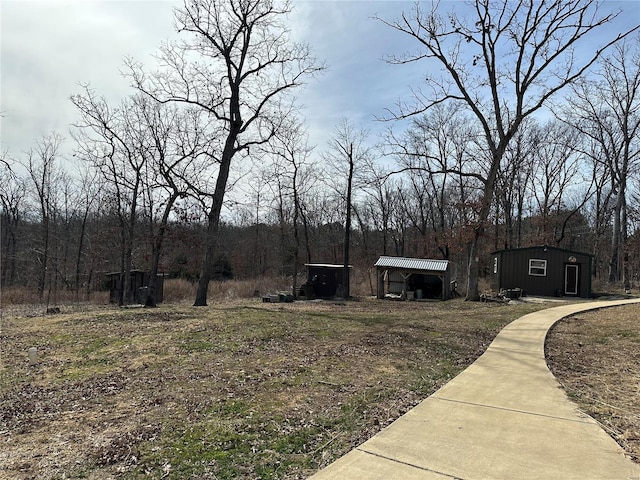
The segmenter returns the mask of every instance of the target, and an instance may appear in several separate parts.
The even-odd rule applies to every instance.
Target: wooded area
[[[637,284],[640,265],[640,37],[635,29],[610,35],[598,49],[574,54],[617,16],[599,11],[593,1],[475,3],[476,18],[472,19],[420,4],[396,21],[378,19],[403,35],[414,37],[417,51],[387,59],[390,63],[431,62],[426,82],[389,112],[387,133],[375,138],[348,118],[333,127],[329,145],[310,146],[304,121],[295,103],[295,89],[322,72],[324,65],[313,58],[311,47],[289,40],[285,16],[292,6],[287,2],[190,0],[174,14],[185,43],[162,45],[157,66],[146,67],[128,59],[126,63],[133,93],[114,106],[88,85],[70,99],[79,112],[69,140],[55,132],[35,141],[28,153],[4,152],[0,162],[1,286],[33,289],[47,304],[61,290],[71,291],[81,300],[105,284],[105,273],[138,269],[199,282],[195,305],[206,305],[208,280],[286,276],[295,290],[305,263],[353,264],[358,294],[375,295],[375,261],[381,254],[451,260],[451,272],[471,301],[479,298],[478,280],[488,271],[490,251],[545,244],[594,254],[594,277],[629,288]],[[73,143],[73,157],[60,153],[67,142]],[[152,284],[146,304],[155,304]]]

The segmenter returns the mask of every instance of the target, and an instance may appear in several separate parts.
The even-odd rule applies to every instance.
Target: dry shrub
[[[23,286],[14,286],[10,287],[3,287],[0,293],[0,297],[2,304],[8,305],[23,304],[31,304],[38,303],[38,296],[36,291]]]
[[[164,303],[178,303],[190,300],[192,301],[195,296],[196,284],[184,279],[165,279],[163,291]]]
[[[490,279],[483,277],[482,277],[478,279],[478,288],[479,292],[487,292],[492,291],[492,287]],[[458,282],[458,288],[459,292],[462,289],[466,289],[466,284],[462,285]]]

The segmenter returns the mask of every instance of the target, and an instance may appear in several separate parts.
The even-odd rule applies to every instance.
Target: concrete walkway
[[[323,470],[312,476],[312,480],[401,479],[441,480],[448,479],[478,480],[501,479],[510,480],[539,479],[585,480],[606,479],[640,480],[640,467],[627,458],[616,442],[590,417],[580,412],[576,404],[569,400],[555,378],[547,368],[544,356],[544,343],[548,329],[561,318],[581,311],[640,302],[636,299],[604,302],[587,302],[556,307],[523,316],[503,329],[484,354],[462,373],[388,427]]]

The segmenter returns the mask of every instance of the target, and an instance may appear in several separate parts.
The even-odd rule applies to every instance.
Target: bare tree
[[[525,213],[526,201],[529,197],[530,187],[533,173],[534,155],[540,139],[537,134],[539,130],[531,118],[523,123],[523,128],[516,134],[505,155],[496,179],[496,229],[500,221],[504,226],[504,234],[502,239],[497,231],[496,231],[494,249],[523,247],[523,221]],[[503,217],[499,216],[502,211]]]
[[[284,238],[284,201],[285,197],[291,198],[292,204],[290,221],[293,237],[293,254],[291,260],[291,273],[293,280],[292,286],[294,298],[297,294],[297,280],[301,249],[300,228],[301,222],[305,243],[306,261],[311,263],[311,253],[309,239],[309,226],[304,203],[304,196],[309,189],[315,176],[312,174],[314,166],[308,161],[312,150],[308,143],[308,135],[301,119],[291,116],[275,135],[274,142],[263,150],[275,157],[273,166],[275,179],[278,186],[277,194],[278,200],[278,208],[282,234]]]
[[[411,201],[407,199],[408,193],[408,189],[401,180],[398,185],[398,189],[395,193],[396,200],[393,203],[390,212],[390,220],[391,242],[393,246],[393,253],[397,256],[406,256],[407,233],[412,223],[407,213],[406,204]]]
[[[362,190],[365,195],[354,210],[358,221],[362,238],[362,254],[367,265],[367,274],[371,295],[375,295],[375,269],[373,265],[375,259],[369,256],[381,252],[383,256],[388,254],[391,212],[397,199],[396,191],[400,188],[399,180],[389,177],[387,169],[371,155],[363,159],[359,174]],[[382,157],[383,152],[377,149]]]
[[[57,207],[57,184],[60,171],[58,163],[59,151],[63,141],[62,137],[56,133],[51,133],[37,142],[36,146],[27,153],[27,159],[24,165],[30,178],[39,212],[40,228],[40,236],[38,244],[34,250],[39,268],[37,285],[39,300],[43,301],[47,277],[52,273],[50,269],[51,239],[51,230],[52,218]]]
[[[268,169],[272,166],[268,164],[268,167],[262,168],[247,181],[245,187],[247,198],[245,205],[245,225],[253,225],[252,245],[248,248],[252,253],[250,262],[251,266],[250,271],[253,278],[257,278],[265,273],[267,269],[267,262],[269,246],[265,243],[262,235],[268,228],[263,224],[267,223],[266,216],[265,205],[269,203],[268,184],[271,173]]]
[[[334,133],[329,142],[329,149],[324,153],[324,158],[330,170],[326,175],[333,188],[340,197],[344,203],[344,230],[343,261],[344,265],[342,283],[342,296],[347,299],[350,295],[349,270],[350,240],[352,225],[354,178],[361,166],[368,162],[371,155],[371,149],[366,143],[368,132],[356,127],[344,117],[335,128]]]
[[[603,270],[601,261],[602,257],[601,252],[607,251],[610,246],[611,236],[610,219],[612,218],[615,201],[612,185],[611,171],[605,158],[605,154],[599,142],[582,134],[582,153],[590,163],[589,169],[594,182],[594,194],[585,205],[585,216],[591,220],[591,230],[592,242],[591,251],[596,259],[593,275],[600,278]],[[606,263],[609,264],[610,257]],[[604,240],[608,237],[608,241]]]
[[[628,187],[629,177],[637,171],[640,162],[640,35],[633,40],[616,45],[612,54],[602,62],[602,68],[594,78],[575,85],[569,98],[566,118],[590,141],[589,146],[597,146],[596,150],[591,149],[587,153],[595,160],[604,162],[615,198],[609,267],[609,281],[614,282],[622,279],[627,289],[630,284],[629,274],[625,267],[628,263],[626,247],[627,229]]]
[[[151,171],[147,176],[150,180],[145,191],[151,241],[151,264],[145,302],[146,307],[156,307],[157,279],[161,254],[170,216],[178,199],[197,194],[201,188],[199,179],[205,173],[202,164],[199,160],[208,150],[207,128],[203,125],[201,112],[197,109],[192,108],[180,110],[174,105],[165,105],[145,99],[140,112],[140,126],[144,129],[149,140],[148,151],[148,165]]]
[[[0,226],[1,238],[0,251],[1,255],[0,260],[1,271],[0,282],[0,287],[13,285],[16,279],[17,271],[17,257],[19,237],[18,230],[24,216],[26,193],[27,189],[24,179],[16,175],[10,166],[15,162],[6,155],[0,167],[0,202]]]
[[[84,86],[84,93],[71,96],[71,100],[78,110],[82,119],[74,126],[78,129],[75,133],[79,158],[88,160],[99,170],[108,186],[113,189],[111,196],[120,225],[120,261],[121,283],[119,304],[129,303],[130,275],[133,260],[134,236],[139,214],[139,205],[143,191],[148,182],[146,177],[149,158],[150,140],[142,123],[142,110],[148,99],[141,96],[133,96],[123,100],[119,107],[111,107],[104,98],[98,97],[88,86]]]
[[[97,170],[87,165],[81,164],[79,168],[79,189],[76,193],[77,205],[77,209],[80,225],[80,229],[77,236],[78,241],[75,260],[75,274],[74,289],[77,302],[80,298],[81,276],[87,238],[87,230],[90,216],[99,198],[99,192],[102,186],[99,178],[100,174]],[[89,283],[87,278],[87,284]]]
[[[619,34],[612,38],[594,36],[617,17],[616,13],[601,13],[596,0],[559,0],[549,1],[527,0],[519,2],[494,2],[490,0],[477,0],[468,4],[468,11],[463,15],[452,12],[447,15],[442,14],[438,3],[433,2],[430,9],[417,2],[410,15],[404,13],[398,21],[382,21],[387,25],[413,38],[421,50],[417,52],[390,58],[391,63],[400,64],[427,60],[440,66],[442,74],[439,78],[428,76],[425,90],[415,90],[412,102],[399,105],[392,118],[404,118],[424,112],[443,102],[457,102],[469,109],[481,128],[484,146],[488,154],[481,170],[475,174],[482,187],[478,215],[469,249],[467,300],[478,300],[479,257],[482,253],[486,227],[494,197],[497,173],[509,144],[519,130],[524,120],[544,107],[553,96],[581,77],[607,49],[640,27]],[[587,41],[591,42],[589,55],[578,57],[575,51]],[[599,40],[599,45],[593,51],[593,42]]]
[[[381,249],[383,256],[388,254],[390,222],[391,212],[398,197],[393,193],[401,188],[399,182],[389,178],[384,168],[372,160],[365,164],[363,174],[369,178],[365,177],[365,191],[372,201],[366,203],[369,209],[369,216],[373,224],[373,228],[382,235],[381,244]]]
[[[219,167],[208,220],[205,249],[195,301],[196,306],[206,306],[208,286],[216,253],[220,216],[233,159],[241,152],[247,153],[250,147],[268,142],[279,127],[280,120],[277,116],[277,103],[285,101],[288,92],[301,84],[305,78],[318,72],[322,67],[316,65],[307,46],[290,42],[283,19],[291,9],[290,3],[270,0],[186,0],[183,6],[174,12],[178,31],[187,35],[183,42],[165,43],[160,50],[159,60],[167,68],[150,75],[145,73],[140,65],[129,62],[134,86],[161,102],[182,102],[200,107],[217,122],[220,135],[218,148],[214,150]]]
[[[145,302],[146,306],[156,306],[156,282],[163,242],[171,213],[177,200],[191,194],[199,194],[201,189],[199,177],[205,177],[202,162],[197,161],[208,149],[210,132],[202,121],[202,115],[199,109],[191,108],[180,109],[175,105],[163,105],[146,96],[139,93],[124,100],[119,108],[111,108],[104,98],[97,98],[93,91],[86,87],[84,94],[72,96],[72,101],[80,111],[82,119],[76,126],[80,129],[76,136],[79,147],[78,157],[88,158],[100,172],[114,193],[113,198],[121,228],[121,304],[128,301],[130,271],[133,263],[134,235],[141,215],[145,215],[148,220],[151,256],[151,264]]]
[[[445,106],[439,105],[432,110],[411,119],[409,127],[399,138],[390,131],[386,138],[385,152],[394,156],[400,168],[395,173],[404,173],[408,190],[403,197],[403,206],[409,219],[422,238],[422,250],[419,254],[432,256],[437,253],[429,251],[430,246],[436,246],[438,255],[445,259],[450,257],[450,231],[454,226],[451,221],[450,209],[459,209],[467,203],[468,198],[465,194],[467,185],[476,181],[476,162],[477,155],[473,140],[477,133],[462,110],[456,105]]]
[[[564,236],[564,230],[557,224],[561,217],[569,217],[574,215],[584,203],[576,208],[567,210],[568,202],[568,190],[579,183],[581,169],[583,160],[578,149],[579,137],[573,129],[554,121],[534,128],[537,139],[533,163],[533,170],[531,182],[529,186],[530,197],[534,199],[537,209],[534,213],[539,220],[537,236],[541,243],[547,244],[554,243],[558,244]],[[591,184],[583,196],[585,202],[590,197]]]
[[[277,161],[271,165],[272,169],[268,178],[272,190],[274,207],[278,226],[280,239],[279,270],[280,275],[287,275],[289,266],[292,262],[288,231],[292,221],[294,207],[293,207],[289,192],[289,179],[286,178],[286,166]]]

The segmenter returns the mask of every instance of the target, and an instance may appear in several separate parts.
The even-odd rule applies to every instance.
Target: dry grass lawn
[[[136,479],[304,479],[380,430],[448,381],[480,355],[503,326],[527,313],[551,306],[543,304],[502,305],[469,303],[459,300],[444,302],[393,302],[368,299],[346,303],[322,302],[265,305],[258,300],[228,300],[204,308],[168,304],[155,309],[124,309],[86,305],[63,307],[60,314],[48,315],[25,306],[4,308],[0,333],[0,479],[113,478]],[[550,367],[567,389],[568,394],[601,423],[636,460],[640,459],[640,330],[638,323],[639,305],[581,314],[555,325],[546,346]],[[41,362],[30,367],[26,351],[37,346]]]
[[[549,367],[566,390],[569,397],[579,405],[582,410],[597,420],[604,429],[619,443],[636,463],[640,463],[640,306],[639,304],[582,313],[568,318],[556,324],[547,337],[546,354]]]
[[[264,304],[257,300],[232,300],[204,307],[165,305],[153,310],[64,306],[58,315],[29,314],[23,307],[4,311],[0,341],[2,360],[0,378],[0,477],[9,479],[106,478],[288,479],[305,478],[382,429],[445,383],[480,355],[503,326],[526,313],[546,307],[540,304],[510,305],[464,303],[460,300],[427,303],[366,300],[342,303],[318,302],[287,304]],[[42,356],[39,365],[29,366],[26,351],[34,345]]]

